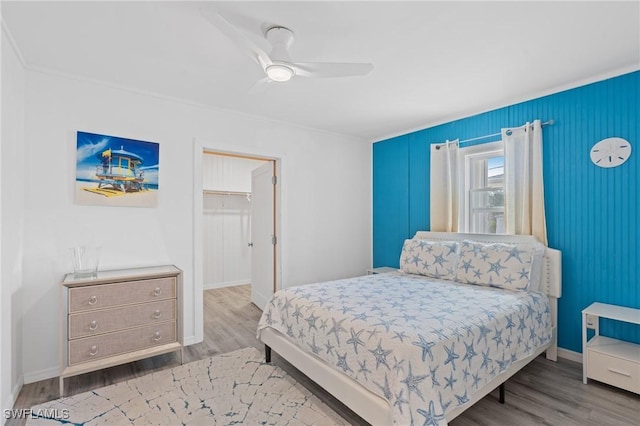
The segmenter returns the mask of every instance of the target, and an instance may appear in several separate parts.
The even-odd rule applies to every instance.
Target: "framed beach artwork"
[[[159,169],[159,144],[157,143],[78,131],[76,141],[76,163],[75,196],[76,204],[87,205],[113,206],[156,207],[159,187],[158,181]]]

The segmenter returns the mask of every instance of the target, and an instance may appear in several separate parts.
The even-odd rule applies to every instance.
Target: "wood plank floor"
[[[582,385],[582,368],[580,364],[562,359],[555,363],[540,356],[506,383],[506,403],[502,406],[497,399],[497,390],[487,396],[450,423],[454,426],[485,425],[490,426],[566,425],[585,426],[640,426],[640,396],[592,381],[587,385]],[[246,285],[204,291],[204,342],[187,347],[184,351],[184,363],[252,346],[262,351],[264,346],[256,339],[256,330],[261,311],[250,302],[250,287]],[[168,354],[67,379],[66,387],[68,394],[75,394],[178,365],[179,361],[177,354]],[[284,369],[351,423],[355,425],[366,425],[364,421],[276,354],[274,353],[273,362]],[[14,408],[25,408],[58,398],[58,379],[50,379],[23,386]],[[25,425],[25,420],[9,419],[5,425],[12,426]]]

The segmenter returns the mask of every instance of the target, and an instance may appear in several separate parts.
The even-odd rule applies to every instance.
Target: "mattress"
[[[398,273],[373,275],[288,288],[277,292],[266,307],[259,323],[258,333],[268,326],[288,337],[295,345],[356,381],[389,402],[395,424],[431,423],[446,424],[445,417],[450,410],[468,403],[472,395],[513,363],[529,356],[553,339],[549,301],[545,294],[536,292],[519,292],[431,279],[416,275]]]

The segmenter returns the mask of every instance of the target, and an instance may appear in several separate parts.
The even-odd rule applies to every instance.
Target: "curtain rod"
[[[501,136],[502,132],[497,132],[497,133],[471,138],[456,142],[459,144],[465,143],[490,137]],[[552,119],[551,119],[547,121],[542,123],[541,122],[541,127],[554,124],[554,120]],[[443,145],[446,143],[441,143],[435,146],[436,150],[439,150],[441,145]],[[525,125],[521,126],[519,127],[525,127],[523,126]]]

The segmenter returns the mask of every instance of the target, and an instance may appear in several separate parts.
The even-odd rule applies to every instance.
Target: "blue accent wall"
[[[373,266],[397,266],[403,239],[411,238],[416,230],[429,230],[429,185],[430,144],[458,138],[462,140],[499,132],[501,128],[519,126],[534,119],[555,120],[555,125],[543,127],[543,158],[546,214],[549,245],[563,252],[563,295],[559,302],[558,346],[581,353],[581,310],[595,301],[640,308],[640,216],[639,212],[640,172],[640,71],[639,71],[433,127],[373,144]],[[598,141],[608,137],[620,137],[630,141],[633,149],[630,159],[621,166],[608,169],[597,167],[590,160],[590,148]],[[602,321],[600,333],[640,343],[640,327],[612,321]]]
[[[409,231],[409,165],[408,136],[401,136],[396,138],[374,144],[373,149],[373,213],[373,227],[375,236],[374,243],[387,250],[374,250],[373,265],[393,265],[397,263],[405,236]]]

